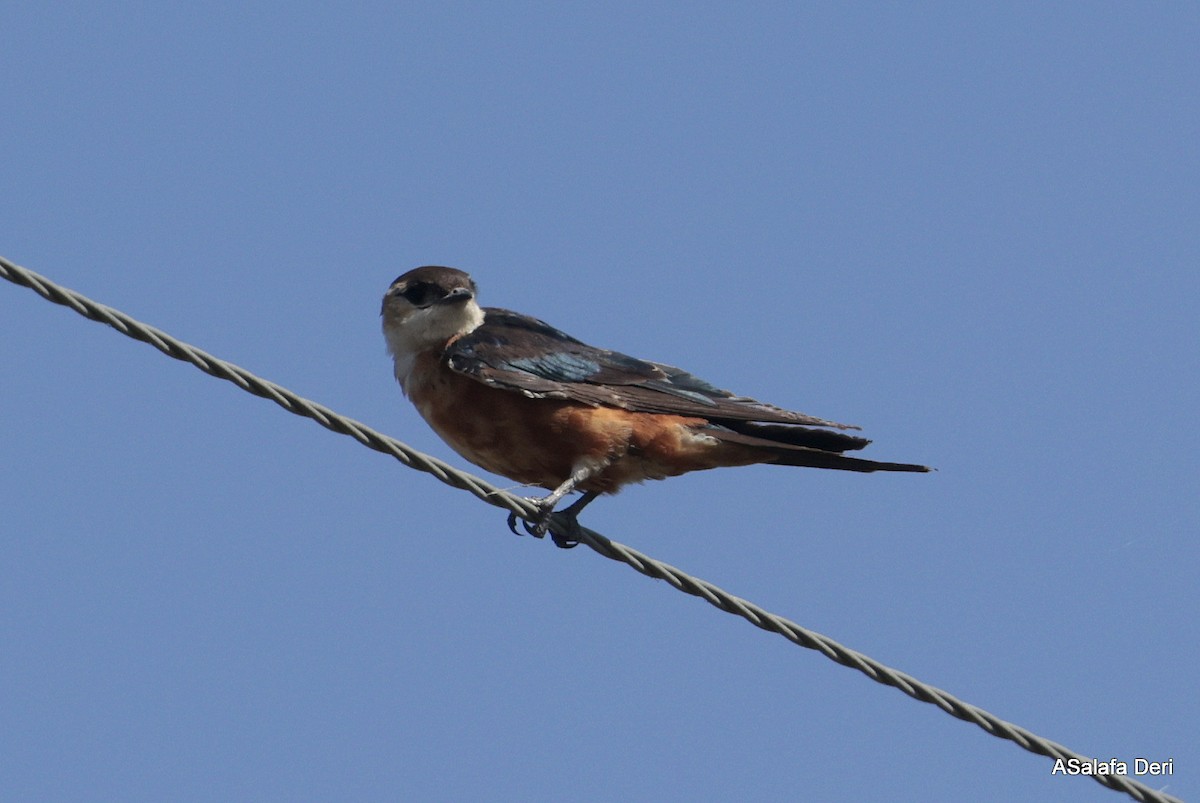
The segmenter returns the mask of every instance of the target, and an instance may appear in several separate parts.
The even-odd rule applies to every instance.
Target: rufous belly
[[[580,485],[579,490],[613,493],[623,485],[721,466],[745,465],[771,459],[760,450],[721,441],[704,433],[705,419],[592,406],[563,400],[530,398],[519,392],[493,387],[452,371],[431,356],[422,355],[417,361],[405,390],[423,418],[455,451],[478,466],[521,483],[553,489],[563,482],[579,464],[609,464],[601,473]]]

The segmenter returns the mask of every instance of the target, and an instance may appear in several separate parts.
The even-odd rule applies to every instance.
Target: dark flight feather
[[[725,426],[716,425],[705,428],[704,433],[722,441],[760,448],[775,455],[774,464],[844,470],[860,472],[886,471],[901,472],[930,472],[929,467],[913,464],[885,462],[846,456],[840,453],[844,448],[857,449],[869,443],[866,439],[854,438],[833,432],[772,425],[758,428],[763,437],[728,428],[728,421]],[[837,440],[844,438],[858,441],[856,445],[845,446]],[[802,442],[810,436],[825,436],[825,438],[815,437],[807,443]]]
[[[485,323],[449,345],[444,355],[450,369],[489,385],[521,393],[532,398],[564,399],[594,406],[609,406],[633,411],[703,418],[712,423],[703,432],[720,440],[771,451],[779,464],[859,471],[929,471],[925,466],[874,461],[843,456],[840,452],[864,448],[871,441],[821,427],[843,430],[857,427],[809,416],[729,393],[681,369],[590,346],[537,319],[499,308],[485,308]]]
[[[674,366],[641,360],[618,352],[592,347],[534,318],[498,308],[486,308],[485,324],[449,345],[445,357],[451,369],[485,383],[524,393],[530,397],[566,399],[593,405],[607,405],[637,411],[703,417],[714,420],[806,425],[850,429],[855,427],[794,412],[724,391]],[[861,439],[848,437],[843,448],[852,448],[850,444],[866,445]]]
[[[857,427],[813,417],[729,393],[679,368],[638,359],[621,353],[592,347],[534,318],[498,308],[486,308],[485,324],[452,343],[444,354],[451,369],[487,384],[518,391],[532,397],[565,399],[596,406],[603,405],[644,412],[703,417],[715,420],[754,421],[853,429]]]

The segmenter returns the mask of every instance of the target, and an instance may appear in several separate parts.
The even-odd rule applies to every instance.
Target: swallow
[[[843,454],[866,446],[871,441],[845,432],[856,427],[795,412],[722,390],[681,369],[590,346],[536,318],[505,309],[479,306],[475,281],[465,272],[451,267],[424,266],[401,275],[389,287],[382,302],[382,328],[398,382],[423,419],[459,455],[490,472],[551,491],[534,502],[541,512],[525,529],[540,537],[548,530],[555,507],[568,493],[581,492],[581,498],[560,512],[570,532],[578,533],[577,514],[600,494],[612,494],[628,484],[721,467],[769,464],[865,472],[929,472],[924,465],[874,461]],[[567,547],[578,540],[554,532],[556,544]],[[515,533],[515,514],[508,523]]]

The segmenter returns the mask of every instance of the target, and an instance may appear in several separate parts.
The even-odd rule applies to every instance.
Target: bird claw
[[[563,549],[576,547],[581,539],[581,528],[572,512],[564,511],[555,514],[553,507],[542,506],[540,499],[530,499],[540,510],[531,520],[519,520],[525,532],[537,538],[543,538],[548,532],[554,544]],[[510,512],[507,519],[508,528],[516,535],[523,535],[517,528],[517,523],[520,518],[516,513]],[[551,525],[561,525],[561,530]]]
[[[549,528],[550,520],[553,510],[537,504],[542,500],[534,499],[527,500],[539,506],[539,511],[530,519],[523,519],[514,512],[510,512],[507,518],[507,525],[512,533],[519,536],[524,535],[517,528],[518,520],[527,534],[540,538],[544,537]]]
[[[549,533],[553,543],[559,548],[568,549],[578,546],[582,539],[582,529],[574,514],[563,513],[555,514],[563,525],[564,533],[552,528]]]

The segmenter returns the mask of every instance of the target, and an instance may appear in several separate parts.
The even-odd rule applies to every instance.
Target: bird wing
[[[738,430],[751,426],[743,421],[853,429],[857,427],[810,416],[730,393],[676,367],[637,359],[621,353],[592,347],[534,318],[498,308],[486,308],[484,324],[450,344],[443,355],[452,370],[488,385],[518,392],[530,397],[569,400],[595,406],[609,406],[633,411],[707,418]],[[865,446],[868,440],[824,431],[818,434],[835,439],[829,446],[838,450]]]

